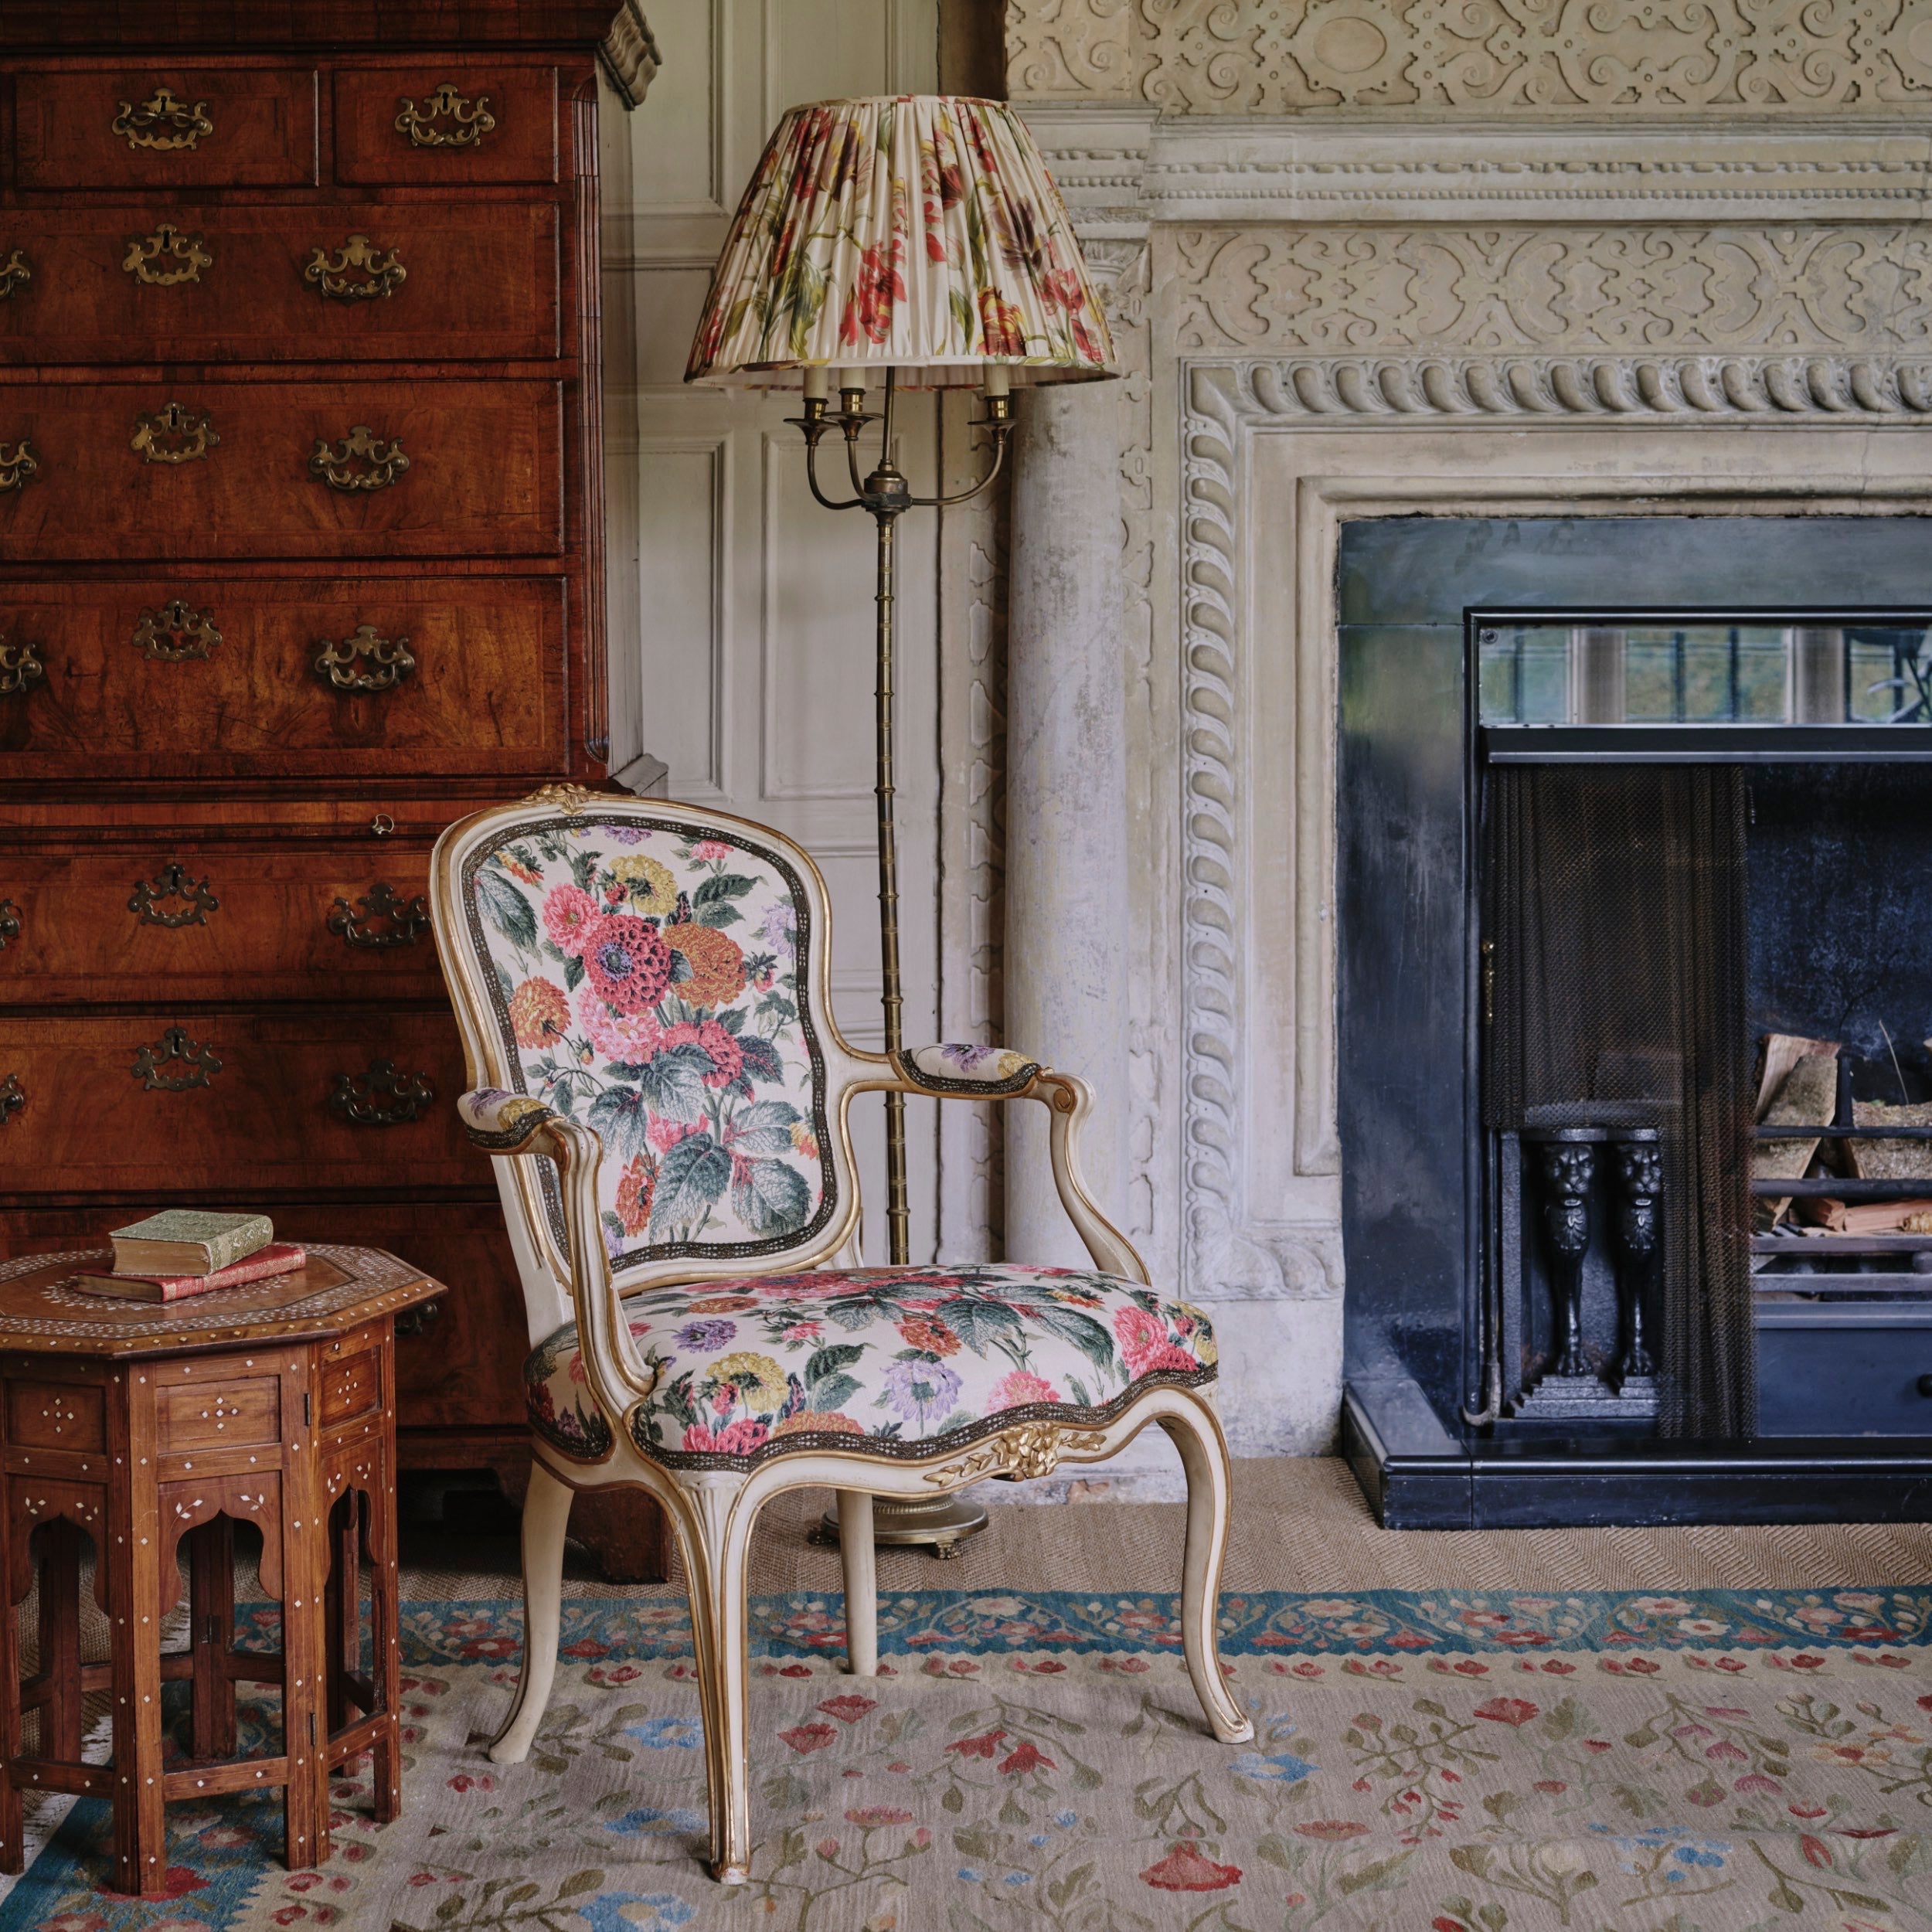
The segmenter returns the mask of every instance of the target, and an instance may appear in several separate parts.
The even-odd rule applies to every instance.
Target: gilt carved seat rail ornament
[[[359,623],[351,636],[338,643],[324,639],[311,667],[318,677],[338,691],[353,693],[372,693],[388,691],[415,671],[417,666],[406,636],[391,640],[381,637],[372,624]]]
[[[400,437],[386,440],[376,437],[368,425],[356,425],[332,447],[325,439],[318,438],[308,463],[310,474],[332,488],[345,492],[371,492],[393,485],[410,467],[410,458],[403,453]]]
[[[352,1124],[385,1127],[403,1124],[419,1118],[434,1100],[434,1090],[427,1073],[403,1074],[389,1060],[378,1060],[359,1076],[345,1072],[336,1074],[329,1101],[330,1110]]]
[[[129,446],[147,463],[178,466],[206,458],[209,451],[219,444],[221,438],[213,428],[209,413],[170,400],[158,411],[139,413]]]
[[[24,694],[46,678],[45,667],[32,642],[22,640],[11,643],[0,633],[0,697]]]
[[[32,270],[20,248],[13,247],[0,263],[0,300],[9,299],[32,281]]]
[[[444,82],[433,90],[420,107],[414,98],[402,97],[394,126],[414,147],[461,148],[478,145],[497,124],[489,111],[488,94],[478,94],[473,104],[453,82]]]
[[[199,281],[202,269],[213,266],[213,258],[203,246],[202,239],[163,222],[150,236],[128,237],[121,267],[144,285],[165,287]]]
[[[417,944],[429,929],[430,920],[425,895],[419,893],[404,901],[387,883],[378,882],[352,907],[346,897],[337,897],[326,920],[327,930],[342,938],[350,948],[385,949]]]
[[[219,900],[209,889],[208,879],[192,880],[185,868],[178,862],[168,862],[152,880],[137,881],[127,906],[139,923],[176,930],[191,925],[206,925],[206,913],[219,909]],[[173,910],[163,910],[169,901],[179,902]]]
[[[355,233],[331,256],[326,247],[318,244],[303,271],[303,277],[324,298],[354,301],[389,297],[406,281],[407,272],[396,248],[383,250],[363,234]]]
[[[213,1076],[222,1070],[224,1063],[208,1046],[192,1039],[182,1026],[167,1027],[158,1040],[138,1048],[130,1072],[148,1090],[182,1091],[210,1086]]]
[[[32,451],[29,439],[24,437],[10,445],[0,440],[0,494],[18,491],[37,474],[40,465]]]
[[[207,114],[205,99],[189,105],[179,99],[169,87],[162,84],[139,107],[124,100],[112,124],[112,131],[124,138],[130,148],[136,151],[168,151],[195,149],[202,138],[213,134],[215,126]]]
[[[141,611],[131,637],[131,644],[149,659],[169,662],[209,658],[213,648],[222,643],[222,634],[214,624],[212,610],[197,611],[178,596],[154,609]]]

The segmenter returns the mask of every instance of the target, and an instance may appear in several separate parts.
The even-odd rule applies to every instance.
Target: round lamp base
[[[875,1498],[873,1505],[873,1543],[879,1547],[930,1546],[934,1558],[944,1560],[959,1557],[964,1540],[985,1529],[988,1520],[985,1510],[960,1495],[930,1498]],[[836,1546],[839,1541],[839,1523],[835,1503],[809,1533],[809,1540],[821,1546]]]

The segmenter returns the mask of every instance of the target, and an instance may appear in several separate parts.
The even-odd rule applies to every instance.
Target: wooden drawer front
[[[447,1284],[447,1293],[399,1316],[396,1362],[399,1423],[404,1428],[522,1427],[526,1418],[520,1370],[528,1349],[524,1301],[500,1206],[493,1193],[488,1199],[266,1204],[280,1238],[303,1243],[369,1246],[394,1252]],[[104,1246],[108,1231],[134,1217],[126,1205],[0,1213],[0,1258]],[[257,1205],[244,1188],[223,1196],[222,1205],[240,1210]],[[471,1185],[490,1186],[490,1169],[478,1157],[466,1179]]]
[[[128,778],[513,774],[560,770],[566,749],[565,581],[560,578],[377,577],[352,570],[333,579],[222,582],[172,574],[113,580],[46,580],[0,584],[0,638],[31,647],[45,674],[22,692],[0,695],[0,747],[9,775],[25,779],[73,773]],[[366,624],[376,639],[406,641],[413,665],[384,689],[342,690],[315,666],[324,645],[351,640]],[[360,652],[335,673],[352,681],[381,672]]]
[[[17,174],[20,186],[32,189],[162,187],[291,186],[317,180],[318,89],[316,73],[307,66],[184,68],[164,58],[137,66],[20,73],[15,80]]]
[[[94,383],[0,389],[0,444],[27,439],[38,469],[26,485],[0,497],[0,554],[14,559],[277,556],[287,557],[555,554],[562,549],[561,386],[546,381],[307,383]],[[310,472],[318,446],[342,477],[393,475],[382,488],[335,488]],[[360,425],[378,446],[372,458],[345,447]],[[168,460],[148,460],[133,444],[141,434]],[[381,461],[400,445],[407,469]]]
[[[465,1072],[453,1019],[442,1011],[172,1014],[163,1009],[144,1015],[0,1020],[0,1083],[20,1100],[0,1128],[0,1193],[100,1191],[161,1195],[197,1190],[434,1186],[475,1183],[481,1157],[468,1145],[454,1111]],[[363,1113],[406,1115],[410,1104],[369,1077],[383,1062],[402,1082],[426,1075],[432,1096],[393,1125],[355,1121],[335,1097],[348,1077],[347,1104]]]
[[[163,1387],[156,1396],[158,1444],[164,1455],[187,1451],[249,1447],[281,1443],[282,1432],[280,1377],[269,1376],[210,1380]]]
[[[548,183],[558,176],[556,78],[554,69],[451,60],[429,67],[338,68],[334,77],[336,172],[341,182],[359,184]],[[413,111],[419,132],[416,139],[397,121]],[[495,124],[479,131],[478,109]]]
[[[97,1386],[37,1381],[29,1383],[9,1382],[6,1389],[6,1443],[10,1450],[104,1451],[107,1446],[104,1393]]]
[[[111,206],[0,213],[0,260],[17,250],[32,278],[0,304],[0,364],[130,363],[233,359],[272,362],[537,358],[559,353],[557,216],[553,203],[502,201],[451,206],[195,206],[156,196]],[[323,293],[384,287],[387,294]]]
[[[318,1426],[326,1430],[376,1411],[381,1405],[381,1376],[379,1351],[370,1349],[324,1365]]]
[[[158,844],[151,838],[76,850],[37,847],[0,855],[0,894],[12,933],[0,951],[0,1005],[150,1002],[158,988],[182,1002],[312,998],[325,986],[332,998],[379,1000],[438,998],[443,987],[427,911],[427,852],[366,840],[359,847]]]

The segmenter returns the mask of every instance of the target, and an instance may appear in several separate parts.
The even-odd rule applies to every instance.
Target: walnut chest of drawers
[[[464,1076],[422,900],[430,846],[451,818],[552,780],[602,781],[606,757],[597,159],[598,68],[634,99],[654,52],[631,0],[10,0],[0,12],[0,1254],[70,1247],[168,1201],[265,1209],[290,1236],[388,1246],[450,1287],[402,1326],[398,1369],[403,1461],[520,1475],[525,1317],[489,1169],[464,1143],[452,1106]]]

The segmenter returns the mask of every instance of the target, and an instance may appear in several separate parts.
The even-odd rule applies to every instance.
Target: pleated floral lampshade
[[[799,388],[808,367],[892,367],[902,387],[978,386],[996,364],[1013,383],[1104,377],[1115,373],[1111,338],[1063,203],[1023,122],[1002,102],[950,97],[910,96],[832,101],[791,109],[778,124],[743,196],[714,276],[686,370],[686,381],[764,388]]]

